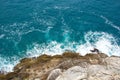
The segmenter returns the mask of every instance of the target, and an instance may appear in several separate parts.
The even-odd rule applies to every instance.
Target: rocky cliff
[[[120,57],[114,56],[110,56],[110,57],[103,53],[96,54],[90,53],[83,56],[78,53],[67,51],[69,52],[66,52],[61,55],[53,55],[55,56],[45,55],[45,54],[38,57],[30,58],[25,58],[21,60],[19,64],[17,64],[14,68],[14,72],[11,72],[5,75],[4,74],[0,74],[0,80],[120,80]]]

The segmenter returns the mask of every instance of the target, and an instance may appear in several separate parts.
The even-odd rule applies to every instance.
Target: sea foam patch
[[[12,72],[15,65],[19,63],[20,58],[16,57],[18,56],[10,57],[4,57],[0,56],[0,71],[5,73],[10,72]]]
[[[105,20],[106,25],[107,24],[120,31],[120,27],[116,25],[111,21],[107,18],[105,16],[101,15],[100,17]]]
[[[65,38],[65,42],[59,43],[55,41],[51,41],[50,43],[46,44],[34,44],[34,45],[33,49],[27,50],[26,54],[32,57],[35,56],[39,56],[41,54],[48,54],[50,55],[61,54],[67,50],[69,50],[77,52],[83,55],[87,54],[85,53],[90,53],[90,50],[94,48],[100,49],[99,50],[103,53],[105,53],[110,56],[113,55],[120,56],[119,50],[120,52],[120,47],[117,43],[117,40],[111,35],[107,33],[103,32],[94,32],[90,31],[86,33],[85,32],[84,38],[85,42],[81,44],[82,41],[76,42],[72,41],[74,42],[69,42],[69,41],[68,39],[68,43],[66,39]]]
[[[1,34],[0,37],[1,40],[5,35],[6,34]]]

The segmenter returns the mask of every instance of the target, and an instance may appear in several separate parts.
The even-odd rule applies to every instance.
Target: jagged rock
[[[111,70],[113,70],[118,73],[120,74],[120,57],[107,57],[105,60],[106,65],[107,63],[107,68]]]
[[[62,69],[56,69],[52,71],[51,72],[48,77],[47,80],[54,80],[62,73],[61,70]]]
[[[88,80],[111,80],[112,78],[111,77],[112,71],[108,70],[107,69],[105,66],[101,65],[90,65],[88,68],[88,73],[87,71],[88,76]]]
[[[86,56],[82,56],[77,53],[73,52],[65,52],[64,54],[60,55],[51,56],[49,55],[45,55],[45,54],[35,58],[26,58],[21,60],[19,64],[14,67],[14,72],[9,73],[5,75],[4,74],[0,74],[0,80],[120,80],[120,57],[114,56],[109,57],[105,54],[101,53],[97,54],[90,53],[85,55]]]
[[[79,66],[74,66],[76,67],[69,68],[67,71],[63,72],[59,77],[58,76],[56,80],[81,80],[86,78],[87,77],[86,68],[83,68]]]
[[[63,71],[62,75],[61,75],[55,80],[80,80],[84,79],[89,80],[120,80],[120,57],[108,57],[104,59],[104,62],[107,64],[103,65],[98,64],[96,65],[89,65],[84,68],[82,68],[79,66],[77,66],[70,68],[64,72]]]

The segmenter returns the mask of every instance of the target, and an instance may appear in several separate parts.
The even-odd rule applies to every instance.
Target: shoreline
[[[78,53],[67,51],[69,52],[64,52],[63,54],[59,55],[55,55],[53,56],[44,54],[40,56],[35,58],[36,57],[30,58],[25,58],[19,61],[21,62],[14,67],[14,71],[12,72],[10,72],[6,74],[0,74],[0,80],[20,80],[18,79],[23,80],[61,80],[58,78],[61,78],[60,73],[64,74],[65,72],[66,71],[72,68],[73,67],[79,66],[81,68],[87,68],[87,67],[95,65],[104,66],[108,65],[106,61],[110,58],[110,59],[114,58],[120,60],[120,57],[118,56],[109,56],[103,53],[96,54],[94,53],[89,53],[84,56],[83,56]],[[120,65],[115,62],[113,66],[117,66],[116,65],[120,66]],[[56,77],[52,75],[53,73],[55,73],[53,74],[58,76]],[[118,78],[120,78],[120,74],[119,73]],[[50,79],[52,78],[54,77],[54,79]],[[118,72],[120,72],[119,70]],[[88,80],[90,80],[89,78]],[[114,60],[113,61],[114,63]],[[119,64],[119,61],[118,62]]]

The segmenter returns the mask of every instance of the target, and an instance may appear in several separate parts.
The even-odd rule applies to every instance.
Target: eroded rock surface
[[[40,56],[36,58],[26,58],[21,60],[19,64],[17,64],[14,68],[14,72],[11,72],[5,75],[4,74],[0,74],[0,80],[120,80],[120,57],[114,56],[109,57],[105,54],[101,53],[97,54],[90,53],[85,55],[86,56],[82,56],[78,53],[72,52],[66,52],[61,55],[49,56],[51,55],[45,55],[45,54]]]

